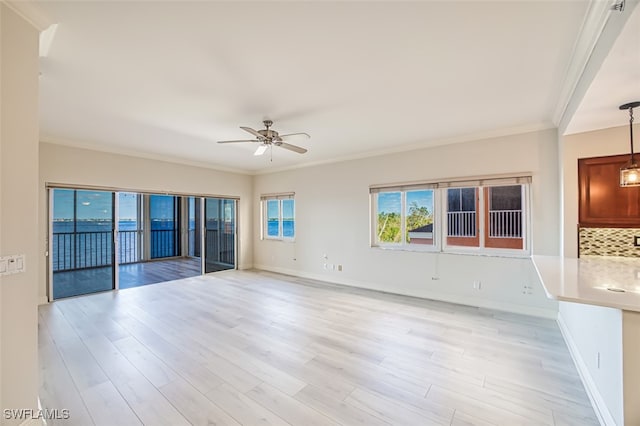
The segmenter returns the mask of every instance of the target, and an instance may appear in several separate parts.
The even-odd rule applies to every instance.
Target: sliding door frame
[[[111,260],[112,286],[111,290],[103,290],[108,291],[118,290],[119,286],[119,258],[117,227],[118,209],[119,208],[118,201],[117,192],[108,189],[96,188],[89,188],[69,185],[61,186],[47,184],[45,186],[45,191],[47,195],[47,236],[45,240],[45,256],[47,265],[45,275],[47,292],[46,297],[48,302],[54,301],[53,292],[54,279],[53,260],[53,249],[52,245],[53,241],[54,197],[55,190],[74,190],[74,221],[76,220],[77,210],[76,199],[77,195],[77,191],[94,191],[110,193],[111,199],[111,211],[112,245]],[[80,295],[91,294],[95,293],[86,293]]]
[[[46,275],[47,285],[47,298],[49,302],[53,301],[53,259],[51,246],[53,239],[53,194],[55,189],[64,189],[86,191],[100,191],[112,193],[112,205],[113,247],[114,253],[112,253],[113,264],[114,290],[119,289],[119,268],[120,264],[119,253],[118,223],[119,215],[119,202],[117,194],[121,192],[135,193],[143,196],[141,203],[144,210],[148,210],[148,202],[145,206],[145,200],[150,195],[166,195],[182,197],[193,197],[201,199],[200,208],[201,222],[200,226],[201,268],[201,275],[205,275],[205,239],[206,222],[205,213],[205,198],[214,198],[234,201],[234,267],[229,269],[239,269],[240,262],[238,257],[239,239],[238,224],[240,197],[228,195],[181,192],[175,192],[144,190],[133,188],[66,184],[68,183],[44,182],[48,200],[47,207],[47,233],[45,254],[47,261]],[[143,250],[149,250],[149,244],[143,244]],[[143,226],[151,225],[145,222]]]

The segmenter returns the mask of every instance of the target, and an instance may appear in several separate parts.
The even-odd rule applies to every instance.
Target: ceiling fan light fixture
[[[630,103],[624,104],[619,107],[620,110],[629,110],[629,121],[630,143],[630,159],[627,165],[626,165],[620,169],[620,187],[640,186],[640,168],[635,160],[634,155],[633,130],[633,123],[634,119],[633,114],[633,109],[640,106],[640,101],[636,101]]]
[[[219,144],[240,143],[258,143],[260,144],[254,154],[254,156],[261,156],[270,148],[276,147],[285,149],[296,153],[303,154],[307,152],[307,149],[284,142],[285,140],[289,140],[291,138],[300,138],[309,139],[310,135],[304,132],[285,134],[281,135],[276,131],[271,129],[273,122],[270,120],[264,120],[265,129],[257,130],[248,127],[240,126],[240,128],[256,137],[256,139],[231,140],[217,141]]]
[[[270,145],[265,144],[263,144],[259,146],[258,147],[254,153],[254,156],[260,156],[264,154],[267,150],[269,146]]]

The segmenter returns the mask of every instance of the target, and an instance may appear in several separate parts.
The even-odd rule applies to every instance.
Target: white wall
[[[238,213],[239,267],[243,269],[252,267],[252,239],[253,231],[252,213],[253,209],[252,190],[252,176],[231,173],[173,163],[89,150],[45,143],[40,143],[40,152],[40,247],[45,247],[47,232],[47,194],[45,188],[46,183],[96,186],[165,193],[187,193],[239,197]],[[46,260],[43,250],[40,254],[40,265],[39,294],[42,302],[46,296]]]
[[[37,225],[38,191],[38,31],[0,1],[0,238],[0,256],[24,254],[26,258],[26,272],[0,277],[0,335],[2,344],[0,350],[0,408],[27,409],[36,409],[38,390],[37,331],[38,229]],[[0,423],[5,424],[18,424],[19,420],[6,420],[3,414]]]
[[[557,136],[555,129],[432,148],[256,176],[254,184],[254,203],[258,203],[260,194],[290,191],[296,192],[296,218],[297,234],[295,243],[260,240],[257,231],[260,225],[259,208],[254,211],[254,265],[259,268],[390,292],[533,314],[555,317],[558,304],[546,298],[529,259],[523,259],[383,250],[370,247],[369,185],[376,184],[471,176],[531,172],[533,177],[532,190],[533,253],[555,255],[559,253],[559,193]],[[323,270],[323,253],[328,255],[327,263],[344,265],[343,272]],[[473,280],[482,281],[482,291],[472,290]],[[533,294],[523,294],[524,285],[533,286]]]
[[[559,302],[559,324],[587,390],[606,424],[623,425],[623,386],[622,375],[623,369],[622,312],[618,309],[566,302]],[[600,360],[598,366],[598,355]]]

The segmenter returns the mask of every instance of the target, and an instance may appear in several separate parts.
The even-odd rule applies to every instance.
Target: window
[[[447,193],[447,245],[454,247],[476,247],[524,250],[523,229],[523,185],[509,185],[507,186],[493,186],[469,188],[448,188]],[[481,244],[480,231],[485,235]],[[480,218],[481,214],[483,218],[483,226],[480,226]]]
[[[282,240],[293,240],[295,236],[295,205],[294,194],[279,194],[277,195],[266,195],[261,197],[263,222],[262,234],[262,238]]]
[[[516,177],[459,182],[447,182],[371,187],[372,205],[372,246],[403,248],[411,250],[428,250],[486,252],[525,254],[527,250],[527,200],[530,177]]]
[[[425,248],[434,247],[434,191],[430,189],[415,189],[417,190],[380,191],[375,194],[375,245],[410,246]]]
[[[449,188],[447,191],[447,236],[446,241],[448,245],[467,246],[473,246],[477,247],[479,245],[478,218],[477,210],[478,200],[478,192],[477,188]]]
[[[486,219],[485,247],[515,249],[524,249],[523,230],[523,218],[524,210],[523,205],[524,195],[523,197],[524,187],[521,185],[513,185],[511,186],[498,186],[485,188],[486,194],[486,206],[485,221]]]

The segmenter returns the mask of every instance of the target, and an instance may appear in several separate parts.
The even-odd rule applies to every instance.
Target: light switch
[[[0,257],[0,275],[6,275],[24,272],[25,270],[25,254],[15,255]]]

